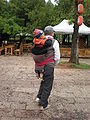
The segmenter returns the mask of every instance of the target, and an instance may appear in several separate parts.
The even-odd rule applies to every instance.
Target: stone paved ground
[[[40,111],[38,106],[35,102],[34,100],[39,88],[40,80],[35,79],[34,68],[34,63],[30,54],[26,55],[26,54],[20,57],[18,56],[0,56],[0,120],[90,120],[90,70],[69,69],[61,69],[57,67],[55,69],[55,78],[53,87],[51,95],[49,101],[49,103],[51,106],[48,110],[44,111]],[[85,62],[89,61],[88,62],[90,65],[90,59]]]

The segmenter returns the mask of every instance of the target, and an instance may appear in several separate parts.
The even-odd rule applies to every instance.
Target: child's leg
[[[40,76],[40,78],[43,79],[43,73],[41,71]]]
[[[40,76],[40,72],[36,72],[36,76],[39,80]]]

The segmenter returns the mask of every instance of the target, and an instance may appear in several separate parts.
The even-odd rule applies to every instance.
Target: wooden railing
[[[78,50],[79,54],[79,57],[86,57],[90,58],[90,48],[86,48],[82,49],[79,48]],[[71,48],[60,48],[61,56],[62,57],[70,57],[71,52]]]

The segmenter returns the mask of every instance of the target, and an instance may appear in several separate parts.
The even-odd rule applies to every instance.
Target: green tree
[[[5,0],[0,0],[0,34],[4,34],[6,33],[10,35],[12,34],[21,33],[19,32],[26,33],[32,33],[35,28],[45,29],[44,28],[45,26],[50,25],[54,26],[55,25],[59,23],[64,19],[68,19],[72,21],[74,20],[73,15],[74,17],[74,1],[70,0],[55,0],[57,3],[57,5],[53,5],[50,0],[46,3],[45,0],[11,0],[8,2]],[[88,25],[90,25],[89,19],[90,15],[90,4],[89,0],[84,0],[84,5],[85,7],[83,17],[84,15],[84,22]]]
[[[22,30],[22,29],[16,22],[16,17],[11,15],[10,13],[11,11],[10,12],[10,7],[8,2],[4,0],[1,0],[0,3],[1,1],[0,8],[1,9],[0,13],[1,11],[0,16],[0,35],[2,36],[6,34],[8,35],[6,36],[15,35],[17,33],[21,32]]]
[[[13,11],[16,17],[16,21],[21,27],[22,25],[23,31],[24,32],[30,32],[28,33],[32,32],[35,27],[43,28],[43,24],[46,22],[44,22],[45,12],[45,0],[37,0],[39,1],[35,0],[18,0],[20,1],[16,0],[10,0],[11,15],[12,14],[13,16]]]
[[[85,24],[90,27],[90,0],[83,0],[84,11],[83,15],[84,21]]]
[[[55,8],[56,12],[55,10],[56,14],[57,18],[56,16],[57,20],[58,24],[60,22],[64,19],[67,19],[72,20],[73,19],[74,7],[73,8],[74,4],[72,0],[56,0],[56,1],[58,5],[55,6]]]

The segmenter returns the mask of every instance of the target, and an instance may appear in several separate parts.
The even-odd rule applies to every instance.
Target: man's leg
[[[42,87],[41,92],[42,90],[41,97],[41,104],[44,108],[47,107],[48,103],[48,98],[51,92],[54,78],[54,67],[52,67],[49,65],[45,65],[44,71],[43,80],[44,80],[41,85],[42,86],[41,89]]]
[[[41,99],[42,91],[43,91],[43,87],[44,81],[42,79],[39,90],[37,97],[37,98]]]

